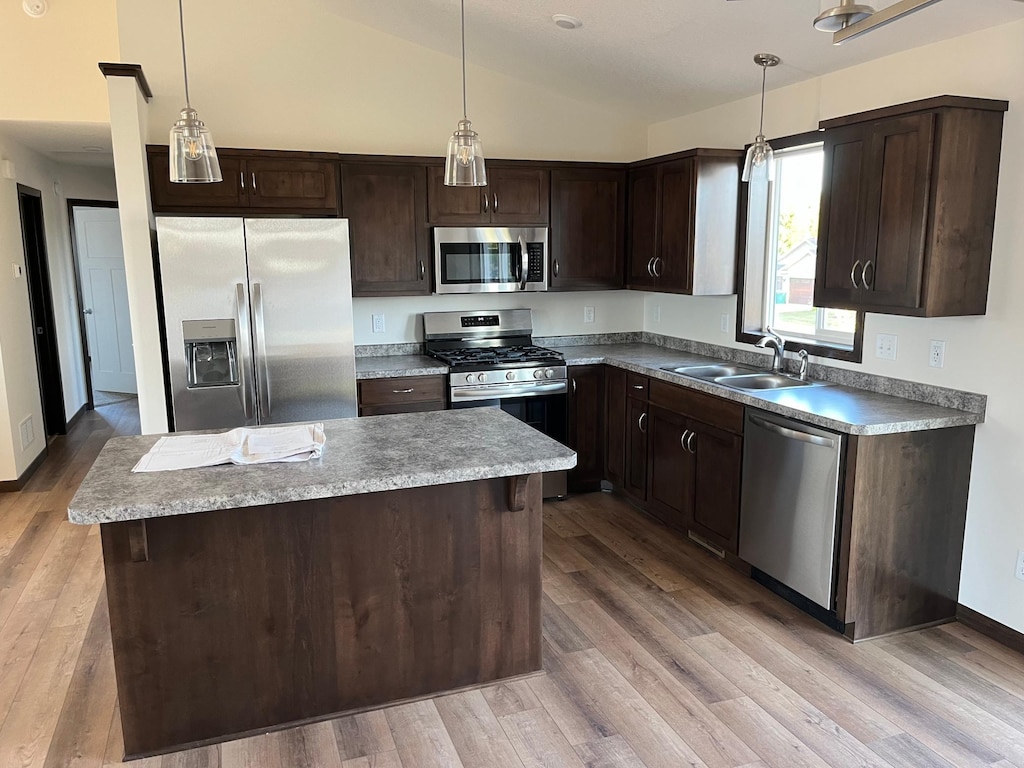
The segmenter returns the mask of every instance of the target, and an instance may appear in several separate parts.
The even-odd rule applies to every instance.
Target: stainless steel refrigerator
[[[159,261],[173,425],[177,431],[353,417],[357,415],[348,222],[340,219],[267,219],[159,217],[157,221]]]

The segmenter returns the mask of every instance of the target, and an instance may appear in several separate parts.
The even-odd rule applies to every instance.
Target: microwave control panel
[[[544,247],[543,243],[530,242],[526,244],[527,248],[528,264],[526,282],[544,282]]]

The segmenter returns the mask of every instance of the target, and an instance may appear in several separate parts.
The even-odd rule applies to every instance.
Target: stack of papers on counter
[[[204,435],[176,435],[162,437],[135,466],[131,472],[153,472],[186,469],[226,464],[244,465],[277,462],[300,462],[321,457],[325,441],[322,422],[278,427],[237,428],[224,433]]]

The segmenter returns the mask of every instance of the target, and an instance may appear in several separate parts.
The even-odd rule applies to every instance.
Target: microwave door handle
[[[523,236],[521,235],[517,238],[520,246],[520,269],[521,273],[520,282],[520,290],[524,291],[526,290],[528,275],[528,254],[527,245]]]

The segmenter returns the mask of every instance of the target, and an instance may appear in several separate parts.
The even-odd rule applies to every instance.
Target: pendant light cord
[[[467,98],[466,69],[465,27],[465,0],[460,0],[461,4],[461,35],[462,57],[462,74],[464,119],[468,119]]]
[[[766,78],[767,64],[762,64],[762,78],[761,101],[760,114],[759,135],[763,135],[763,128],[764,110],[765,98]]]
[[[185,36],[183,18],[183,0],[178,0],[179,8],[180,38],[181,36],[182,58],[185,94],[186,100],[186,107],[190,108],[189,88],[188,84],[187,63],[185,44]]]

